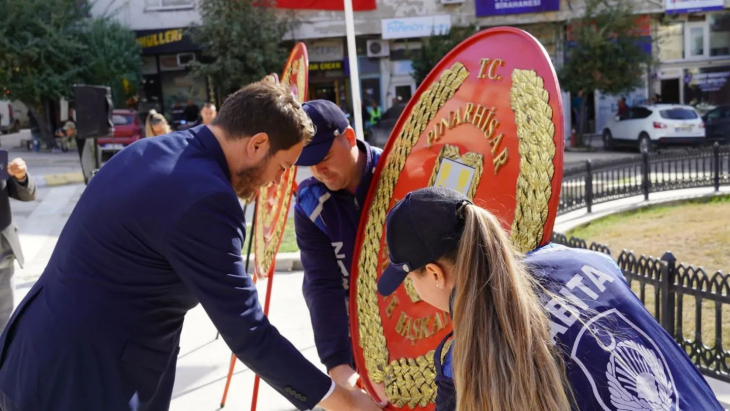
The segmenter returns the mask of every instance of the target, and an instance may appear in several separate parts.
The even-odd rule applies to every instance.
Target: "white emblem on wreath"
[[[654,351],[634,341],[624,341],[617,344],[610,357],[606,373],[611,402],[615,409],[621,411],[669,411],[673,406],[674,388],[663,366]]]

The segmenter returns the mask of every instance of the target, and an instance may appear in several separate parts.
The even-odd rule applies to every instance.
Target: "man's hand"
[[[335,389],[329,397],[318,404],[318,406],[329,411],[380,411],[381,409],[368,395],[358,390],[348,390],[336,384]]]
[[[332,368],[328,373],[335,383],[349,390],[354,390],[363,391],[357,384],[360,377],[358,373],[347,364],[345,364]],[[377,396],[373,399],[382,407],[388,404],[387,398],[383,384],[373,384],[373,388]]]
[[[21,181],[25,179],[27,175],[27,167],[25,162],[21,158],[17,158],[13,160],[8,164],[8,173],[17,180]]]
[[[333,368],[329,371],[329,375],[336,384],[350,390],[360,390],[357,384],[359,377],[358,373],[354,370],[347,364],[343,364]]]
[[[388,398],[386,393],[385,388],[383,383],[377,384],[372,383],[372,387],[376,394],[378,398],[374,398],[379,402],[380,405],[384,406],[388,404]]]

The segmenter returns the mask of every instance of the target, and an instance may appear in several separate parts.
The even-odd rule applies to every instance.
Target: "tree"
[[[417,84],[420,84],[444,56],[461,42],[473,34],[477,32],[476,26],[453,26],[449,32],[443,35],[437,35],[429,37],[424,40],[421,48],[413,53],[412,60],[412,65],[414,72],[413,76]]]
[[[568,43],[565,62],[559,72],[560,84],[563,89],[573,94],[582,93],[584,96],[595,90],[614,95],[624,93],[634,89],[640,85],[642,76],[653,62],[651,55],[645,52],[641,43],[641,33],[635,28],[638,16],[634,14],[631,2],[627,0],[612,1],[608,0],[585,0],[585,15],[571,22],[573,41]],[[584,130],[586,99],[583,98],[577,121],[579,125],[577,132],[581,142]]]
[[[7,98],[21,101],[26,104],[32,116],[36,118],[40,126],[42,135],[47,140],[52,138],[48,113],[50,102],[68,95],[72,85],[80,81],[84,68],[78,65],[75,57],[83,52],[84,46],[79,40],[79,34],[82,15],[75,5],[75,0],[3,0],[5,6],[0,14],[0,88]]]
[[[0,89],[9,99],[22,101],[39,124],[42,138],[48,141],[53,138],[50,121],[51,103],[70,96],[74,84],[86,84],[111,86],[115,100],[122,101],[138,82],[141,65],[139,48],[131,31],[108,19],[95,20],[88,18],[88,6],[77,6],[78,0],[3,0],[4,7],[0,16]]]
[[[210,78],[224,95],[230,94],[241,87],[264,78],[268,74],[281,72],[288,56],[288,50],[281,45],[282,40],[289,28],[287,19],[276,15],[273,7],[274,3],[268,0],[201,0],[199,6],[201,14],[201,24],[190,28],[191,37],[203,50],[202,60],[191,64],[194,74],[205,79]]]
[[[82,77],[87,84],[110,86],[115,107],[124,107],[127,99],[136,94],[137,87],[140,81],[141,59],[140,57],[141,51],[133,32],[116,21],[109,18],[100,18],[89,21],[83,28],[81,40],[85,48],[82,55],[78,56],[79,60],[83,64],[84,70]]]

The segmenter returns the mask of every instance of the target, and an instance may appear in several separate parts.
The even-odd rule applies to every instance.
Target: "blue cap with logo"
[[[463,206],[473,202],[468,198],[455,190],[439,187],[428,187],[408,193],[403,200],[391,209],[386,218],[386,238],[389,252],[390,264],[383,273],[378,281],[378,292],[384,296],[392,294],[405,279],[410,271],[418,270],[427,264],[435,261],[458,246],[464,227]]]
[[[310,143],[305,146],[300,156],[295,164],[299,166],[313,166],[321,162],[326,156],[330,149],[335,138],[343,133],[350,125],[345,115],[339,107],[334,103],[327,100],[313,100],[303,103],[303,108],[310,118],[314,126],[315,133]]]

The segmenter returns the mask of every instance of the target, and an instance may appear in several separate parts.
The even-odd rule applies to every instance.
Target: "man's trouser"
[[[10,318],[14,308],[14,283],[13,279],[14,269],[14,261],[15,259],[12,253],[13,252],[5,253],[0,252],[0,334],[1,334]],[[3,237],[1,242],[6,243]]]

